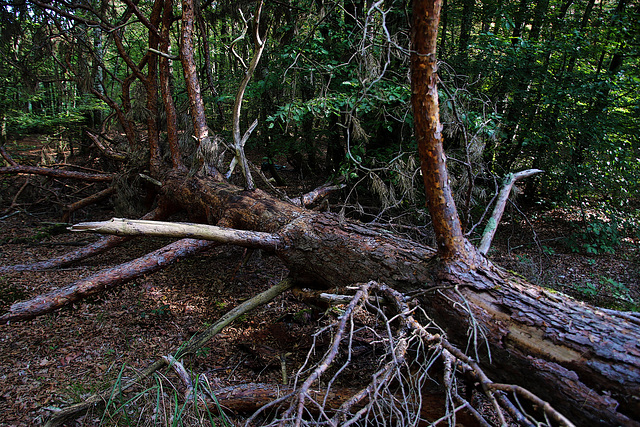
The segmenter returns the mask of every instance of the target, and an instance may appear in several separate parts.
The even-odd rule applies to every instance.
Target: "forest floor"
[[[144,368],[163,355],[171,354],[183,343],[235,306],[286,277],[287,271],[277,258],[258,252],[247,254],[243,248],[220,247],[192,257],[151,275],[130,282],[51,314],[29,321],[0,326],[0,426],[23,426],[38,425],[59,408],[81,401]],[[565,239],[574,234],[581,218],[577,211],[565,207],[547,211],[529,210],[526,219],[518,214],[508,215],[500,227],[490,256],[497,264],[534,282],[604,306],[629,309],[640,302],[640,254],[637,241],[621,238],[613,253],[587,254],[583,251],[575,253]],[[310,310],[291,293],[286,293],[229,326],[196,355],[184,361],[191,371],[206,376],[215,387],[252,382],[283,383],[282,357],[289,377],[303,364],[317,324],[330,320],[335,313]],[[60,212],[51,202],[24,204],[19,201],[50,191],[45,188],[29,193],[23,177],[0,176],[4,209],[14,202],[11,209],[0,213],[0,265],[24,264],[60,255],[97,239],[94,235],[71,233],[56,225]],[[104,254],[59,270],[7,273],[0,276],[0,312],[4,312],[11,304],[65,285],[99,270],[133,259],[168,243],[167,239],[138,239]],[[114,215],[110,203],[103,203],[76,214],[72,222],[107,219]],[[355,360],[343,380],[355,384],[362,375],[363,364],[370,363],[368,357]],[[181,383],[167,374],[160,388],[168,396],[183,390]],[[104,423],[136,425],[136,414],[123,411]],[[100,413],[90,413],[76,425],[98,425],[102,419]],[[146,405],[151,412],[159,410],[152,401],[140,400],[138,410]],[[24,198],[12,199],[23,188]],[[29,185],[37,187],[39,180],[33,179]],[[21,160],[30,158],[26,148]]]

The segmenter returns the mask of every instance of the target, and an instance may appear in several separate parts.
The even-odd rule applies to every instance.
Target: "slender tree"
[[[427,205],[432,218],[436,235],[438,253],[445,262],[454,259],[468,260],[469,256],[451,189],[442,141],[442,127],[439,117],[439,105],[437,87],[437,62],[436,58],[437,40],[441,0],[431,1],[419,0],[413,2],[413,26],[411,31],[412,39],[411,72],[412,101],[415,135],[418,145],[425,190],[427,194]]]

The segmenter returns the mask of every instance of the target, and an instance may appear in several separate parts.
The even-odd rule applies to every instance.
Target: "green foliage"
[[[179,386],[173,382],[166,374],[155,374],[149,379],[142,379],[135,392],[124,395],[120,391],[125,382],[125,365],[123,365],[115,381],[112,392],[103,412],[99,425],[127,425],[136,426],[143,422],[155,425],[168,425],[175,426],[188,425],[231,426],[229,419],[215,397],[206,376],[197,375],[193,380],[193,388],[191,397],[198,396],[211,396],[217,409],[215,416],[207,406],[201,407],[202,400],[186,397],[179,391]]]
[[[586,299],[590,300],[596,297],[598,293],[598,289],[593,283],[589,282],[584,283],[579,285],[575,284],[572,287],[580,296]]]
[[[170,306],[166,304],[161,304],[158,308],[151,310],[151,314],[158,316],[164,316],[170,314]]]
[[[501,176],[507,171],[533,167],[545,170],[545,174],[538,177],[538,186],[528,185],[528,191],[559,201],[575,203],[586,197],[606,197],[613,206],[627,206],[629,202],[640,197],[638,150],[640,76],[638,72],[637,42],[640,35],[637,8],[628,6],[618,10],[620,2],[603,3],[598,11],[586,8],[587,3],[573,4],[569,10],[563,9],[564,3],[551,1],[547,4],[506,2],[497,8],[489,2],[472,28],[471,49],[463,54],[446,54],[455,51],[444,46],[444,59],[459,73],[469,76],[468,81],[474,83],[469,89],[489,97],[502,113],[498,139],[488,149],[485,157],[491,169]],[[451,15],[454,29],[462,20],[458,11]],[[544,7],[539,17],[533,11],[539,7]]]
[[[574,232],[564,240],[565,245],[573,252],[579,252],[583,251],[588,254],[598,255],[601,254],[613,254],[618,247],[622,244],[624,239],[636,240],[640,239],[640,228],[636,219],[637,213],[633,215],[626,214],[627,218],[623,220],[620,212],[611,211],[605,218],[593,216],[588,216],[582,228]]]
[[[596,255],[606,253],[613,254],[622,241],[622,237],[619,228],[619,224],[617,218],[613,217],[607,221],[597,218],[590,218],[585,225],[583,230],[575,232],[565,240],[566,246],[574,252],[579,252],[583,250],[588,254]]]
[[[587,301],[590,301],[599,305],[621,310],[632,311],[637,311],[640,307],[632,297],[629,287],[622,283],[605,276],[599,276],[579,284],[575,283],[570,287],[578,296]]]

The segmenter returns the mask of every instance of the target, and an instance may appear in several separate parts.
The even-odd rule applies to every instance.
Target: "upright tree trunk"
[[[421,167],[427,198],[427,205],[431,215],[436,235],[438,253],[444,261],[454,259],[465,259],[469,257],[449,181],[442,141],[442,127],[439,117],[439,107],[437,87],[437,63],[436,59],[437,37],[441,0],[430,1],[417,0],[413,1],[413,25],[411,31],[412,40],[411,69],[412,104],[414,119],[414,128],[421,161]]]
[[[170,153],[172,165],[174,168],[178,169],[183,167],[182,159],[180,149],[178,145],[178,125],[177,114],[173,98],[173,92],[170,79],[171,71],[168,55],[170,55],[170,30],[173,17],[173,0],[165,0],[161,34],[160,51],[164,53],[159,59],[159,79],[163,103],[165,109],[167,133],[167,143]]]
[[[194,55],[194,50],[193,41],[195,38],[194,32],[195,14],[195,7],[194,0],[182,0],[182,25],[180,47],[180,58],[181,58],[194,129],[194,134],[198,148],[207,151],[207,158],[217,158],[217,153],[219,148],[216,141],[210,137],[206,120],[206,116],[204,102],[202,98],[199,80],[197,73],[197,66]],[[221,177],[218,171],[209,163],[208,171],[217,177]]]

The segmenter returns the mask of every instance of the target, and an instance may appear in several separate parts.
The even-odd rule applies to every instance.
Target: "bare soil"
[[[145,367],[163,355],[171,354],[183,343],[235,306],[284,278],[288,272],[277,258],[258,252],[249,254],[241,248],[220,247],[178,263],[158,273],[131,282],[57,312],[30,321],[0,326],[0,426],[24,426],[39,425],[58,408],[80,401]],[[629,309],[640,300],[640,283],[638,242],[627,239],[611,254],[588,255],[572,252],[563,239],[573,234],[576,223],[575,211],[557,209],[549,212],[528,211],[526,220],[516,212],[506,216],[490,255],[498,264],[535,282],[604,306]],[[194,373],[203,374],[217,386],[254,382],[283,383],[283,373],[280,361],[284,356],[287,373],[291,375],[303,362],[319,318],[333,314],[311,309],[287,293],[228,327],[197,355],[184,362]],[[0,176],[0,188],[3,210],[0,214],[0,265],[24,264],[53,257],[95,240],[95,236],[70,233],[52,223],[59,221],[64,194],[73,194],[76,199],[97,190],[92,186],[65,183],[25,176]],[[133,259],[168,243],[167,239],[136,239],[114,250],[68,268],[52,271],[8,273],[0,276],[0,312],[16,301],[24,300],[98,271]],[[75,214],[73,221],[108,219],[112,216],[112,204],[105,202]],[[38,163],[43,149],[34,140],[23,146],[16,160]],[[367,359],[363,359],[344,377],[355,386]],[[97,425],[101,420],[99,413],[91,413],[79,421],[77,425]],[[179,391],[180,383],[175,379],[169,383]],[[15,155],[16,147],[6,147]]]

